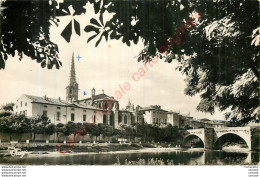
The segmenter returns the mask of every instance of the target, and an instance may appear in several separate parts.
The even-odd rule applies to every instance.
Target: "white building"
[[[55,124],[62,123],[64,124],[70,121],[78,123],[82,123],[86,122],[93,123],[94,121],[97,123],[102,123],[102,117],[100,114],[96,114],[97,112],[102,110],[91,106],[87,106],[62,100],[59,97],[58,99],[48,98],[47,96],[41,97],[34,96],[28,95],[22,95],[17,101],[15,105],[14,106],[14,113],[17,114],[24,114],[29,117],[36,118],[42,115],[44,115],[48,117],[51,121],[51,122]]]
[[[161,106],[156,105],[154,106],[144,107],[139,110],[143,112],[144,122],[145,122],[149,124],[167,124],[167,113],[168,111],[161,109]]]

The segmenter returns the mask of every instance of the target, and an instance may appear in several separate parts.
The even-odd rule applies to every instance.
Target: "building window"
[[[25,103],[25,106],[27,106],[27,103]]]
[[[76,109],[72,108],[71,111],[74,111]]]
[[[22,102],[21,100],[20,105],[22,108]]]
[[[83,110],[83,112],[86,112],[86,110]]]
[[[112,115],[110,115],[110,125],[113,126],[114,124],[114,116]]]
[[[43,111],[43,116],[46,117],[47,117],[47,111]]]
[[[119,123],[122,122],[122,118],[120,114],[119,117],[118,123],[119,121]]]
[[[156,123],[156,119],[154,117],[153,119],[153,123]]]
[[[18,108],[18,105],[16,105],[16,108]]]
[[[94,114],[94,124],[96,124],[96,116]]]
[[[60,121],[60,112],[57,112],[57,121]]]
[[[47,108],[47,105],[44,105],[44,108]]]
[[[103,124],[106,124],[106,115],[103,115]]]
[[[134,118],[135,117],[131,116],[131,124],[135,123],[134,122]]]
[[[86,120],[86,115],[83,115],[83,122],[87,121]]]
[[[74,121],[75,119],[75,114],[73,113],[71,113],[71,121]]]
[[[124,124],[127,124],[127,116],[125,114],[124,119]]]
[[[60,107],[57,107],[57,109],[60,109]]]

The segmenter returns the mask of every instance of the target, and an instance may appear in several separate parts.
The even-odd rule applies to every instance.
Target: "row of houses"
[[[17,100],[13,108],[15,114],[23,114],[28,117],[35,118],[44,115],[48,117],[52,123],[56,124],[60,123],[67,124],[69,121],[77,123],[107,124],[116,128],[122,124],[129,125],[136,123],[142,124],[144,123],[162,125],[171,124],[180,128],[220,127],[225,126],[225,123],[221,122],[214,122],[207,119],[201,120],[196,120],[189,116],[185,116],[175,112],[162,109],[160,105],[152,105],[147,107],[135,106],[129,101],[126,108],[120,108],[120,105],[118,101],[112,97],[105,94],[103,89],[101,94],[96,94],[94,87],[91,91],[91,97],[83,99],[78,99],[78,91],[79,86],[76,80],[74,57],[72,57],[72,61],[70,73],[69,84],[66,88],[66,100],[62,100],[61,98],[49,98],[47,95],[43,96],[35,96],[24,94],[19,98]]]
[[[61,123],[65,124],[71,121],[77,123],[82,123],[107,124],[116,128],[122,124],[129,125],[136,123],[142,124],[144,123],[158,125],[165,125],[170,124],[179,128],[187,129],[208,128],[226,127],[226,121],[215,121],[207,119],[206,118],[197,120],[190,116],[171,111],[164,110],[158,105],[152,105],[147,107],[135,106],[129,101],[128,105],[124,108],[120,109],[118,101],[117,101],[103,93],[96,96],[94,89],[92,92],[92,98],[88,98],[83,100],[73,101],[72,102],[59,99],[48,98],[46,95],[42,97],[33,96],[24,94],[19,98],[14,106],[14,111],[15,115],[22,114],[32,118],[40,117],[42,115],[48,116],[52,123],[56,124]]]

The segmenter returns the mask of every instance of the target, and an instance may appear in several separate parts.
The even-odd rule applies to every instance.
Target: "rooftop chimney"
[[[45,95],[43,96],[44,100],[47,100],[47,96]]]

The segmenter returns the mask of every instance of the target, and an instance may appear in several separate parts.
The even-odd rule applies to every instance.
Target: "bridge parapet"
[[[222,136],[226,135],[227,134],[234,134],[242,138],[247,144],[249,148],[250,151],[251,149],[251,131],[249,126],[245,127],[230,127],[218,128],[214,128],[215,134],[216,132],[217,139],[218,139]]]
[[[250,128],[249,126],[247,127],[230,127],[214,128],[214,129],[218,137],[219,137],[227,133],[233,133],[238,134],[236,133],[250,135]]]

